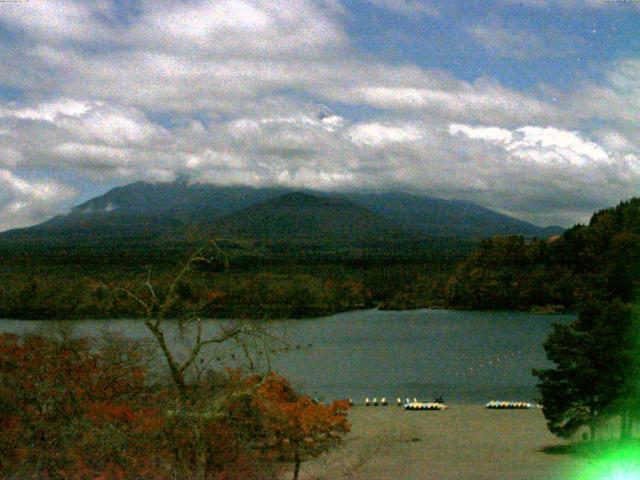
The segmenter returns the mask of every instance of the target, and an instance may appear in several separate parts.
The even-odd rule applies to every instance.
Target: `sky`
[[[74,205],[118,186],[139,180],[161,182],[187,175],[191,182],[263,186],[275,185],[331,191],[400,191],[445,198],[465,199],[540,225],[586,223],[592,212],[640,194],[640,1],[624,0],[135,0],[0,0],[0,230],[31,225],[66,212]]]

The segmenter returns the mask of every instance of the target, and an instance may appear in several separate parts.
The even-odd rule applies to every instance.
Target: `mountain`
[[[389,220],[347,200],[337,197],[316,196],[300,192],[291,192],[246,208],[213,222],[211,226],[215,235],[235,238],[242,237],[260,240],[292,240],[319,241],[326,240],[351,242],[393,238],[410,237],[409,233]]]
[[[120,211],[107,212],[103,211],[98,212],[74,211],[67,215],[58,216],[38,225],[31,227],[11,230],[0,234],[0,240],[25,242],[62,243],[114,241],[128,241],[136,239],[145,239],[158,238],[175,235],[184,236],[185,224],[174,217],[160,214],[151,214]]]
[[[290,189],[274,188],[259,188],[236,186],[221,186],[206,184],[189,184],[184,178],[168,183],[158,183],[136,182],[121,187],[117,187],[74,208],[72,212],[95,212],[124,211],[138,214],[171,216],[181,219],[186,222],[196,222],[209,219],[213,216],[229,214],[251,205],[291,191]]]
[[[155,183],[137,182],[113,189],[73,208],[69,214],[59,216],[35,226],[1,233],[0,240],[10,241],[63,242],[139,239],[183,239],[190,229],[205,227],[220,236],[265,239],[319,239],[326,235],[347,240],[408,237],[450,237],[475,238],[514,234],[543,237],[559,234],[564,230],[558,227],[542,228],[468,202],[442,199],[399,193],[360,193],[340,194],[305,191],[298,192],[285,188],[259,188],[189,183],[183,178],[170,183]]]
[[[499,235],[521,235],[531,237],[546,237],[562,233],[565,230],[560,227],[552,227],[542,228],[532,224],[491,210],[470,202],[455,200],[450,200],[400,193],[384,193],[380,194],[351,194],[345,196],[350,200],[382,216],[393,220],[399,225],[406,229],[430,236],[452,236],[481,238]]]

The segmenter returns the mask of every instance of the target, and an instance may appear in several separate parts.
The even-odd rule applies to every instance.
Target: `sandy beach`
[[[341,447],[327,455],[303,464],[300,478],[308,480],[363,479],[377,479],[490,480],[571,480],[582,461],[565,455],[554,455],[542,452],[542,447],[564,443],[547,431],[542,413],[539,409],[525,410],[488,410],[478,405],[450,405],[449,410],[438,412],[417,411],[411,412],[395,406],[379,407],[354,406],[350,411],[349,417],[352,423],[352,430]]]

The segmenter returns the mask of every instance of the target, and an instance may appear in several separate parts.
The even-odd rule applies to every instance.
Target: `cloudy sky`
[[[608,0],[177,0],[0,0],[0,230],[34,224],[115,186],[137,180],[170,181],[181,173],[195,181],[223,184],[280,185],[327,190],[392,190],[468,200],[540,224],[568,225],[587,220],[590,212],[640,193],[640,2]]]

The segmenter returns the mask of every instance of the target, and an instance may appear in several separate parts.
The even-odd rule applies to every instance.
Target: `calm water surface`
[[[414,398],[430,400],[441,394],[450,403],[486,402],[491,399],[531,400],[536,396],[535,379],[531,374],[531,368],[548,366],[541,343],[550,331],[551,324],[571,321],[573,316],[548,316],[508,312],[467,312],[440,310],[418,310],[397,312],[357,311],[316,319],[276,321],[271,322],[270,331],[276,336],[284,338],[288,345],[286,349],[281,345],[255,347],[261,368],[265,368],[267,353],[272,368],[290,379],[299,389],[322,400],[350,397],[361,403],[365,397]],[[92,320],[73,322],[79,334],[98,334],[102,331],[115,331],[134,338],[151,338],[140,320]],[[30,322],[0,319],[0,331],[21,333],[34,332],[53,324],[45,321]],[[228,346],[207,353],[208,357],[222,365],[241,364],[241,356],[234,347]],[[220,321],[208,320],[205,327],[211,334],[219,329]]]

